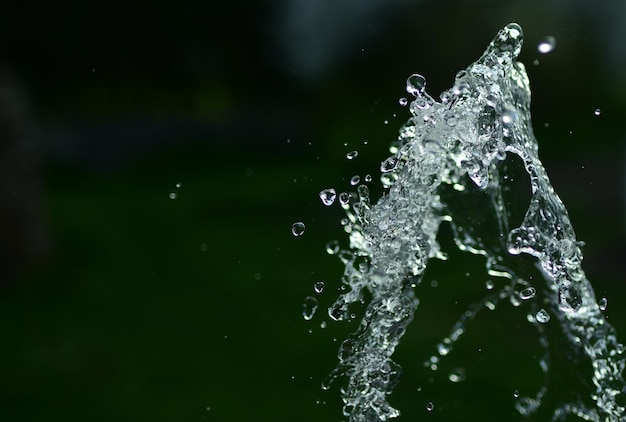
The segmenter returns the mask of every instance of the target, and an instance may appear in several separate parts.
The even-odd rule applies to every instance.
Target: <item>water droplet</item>
[[[430,412],[431,411],[434,409],[434,404],[432,402],[428,402],[426,405],[426,410]]]
[[[327,327],[327,323],[326,321],[322,321],[320,324],[320,328],[325,329]]]
[[[451,382],[456,383],[464,381],[466,377],[464,368],[455,368],[450,372],[449,377],[448,377]]]
[[[603,297],[605,298],[601,298],[598,304],[601,311],[607,310],[608,302],[607,298]]]
[[[399,104],[402,106],[406,106],[408,104],[408,100],[405,98],[403,97],[399,99]]]
[[[319,196],[322,202],[325,206],[329,206],[333,204],[335,200],[336,196],[336,192],[334,188],[329,188],[323,190],[319,192]]]
[[[346,154],[346,158],[349,160],[351,160],[355,159],[358,155],[358,151],[354,150],[355,151],[351,151]]]
[[[397,166],[398,164],[398,160],[396,156],[391,156],[384,160],[381,164],[380,169],[382,173],[385,173],[393,171]]]
[[[597,116],[599,116],[601,114],[601,110],[599,109],[595,109],[594,111],[594,115]]]
[[[494,282],[492,280],[488,280],[485,282],[485,286],[487,290],[492,290],[494,287]]]
[[[340,249],[339,244],[340,243],[336,240],[332,240],[334,241],[329,241],[326,245],[326,251],[329,255],[333,255],[338,253]]]
[[[350,196],[350,194],[345,192],[343,192],[339,194],[339,201],[341,205],[345,206],[349,204]]]
[[[298,237],[303,235],[305,230],[305,226],[304,223],[300,222],[297,222],[292,225],[291,231],[293,235],[293,236]]]
[[[358,184],[360,181],[360,176],[356,175],[350,179],[350,185],[354,186]]]
[[[448,344],[440,343],[437,345],[438,351],[438,352],[441,356],[445,356],[450,352],[450,348]]]
[[[318,307],[319,303],[317,299],[311,296],[307,296],[303,304],[303,309],[302,314],[304,319],[308,321],[312,319]]]
[[[364,178],[365,182],[368,183],[372,181],[372,176],[370,174],[366,174]]]
[[[538,322],[544,324],[542,323],[547,323],[550,319],[550,315],[546,310],[542,308],[536,313],[535,317]]]
[[[521,395],[520,394],[518,390],[514,390],[513,392],[513,396],[516,398],[517,398]]]
[[[521,291],[520,291],[519,295],[522,300],[526,300],[531,299],[536,295],[536,289],[532,287],[529,287],[525,289]]]
[[[173,200],[177,198],[177,194],[173,192],[169,194],[169,198]]]
[[[182,184],[179,182],[175,184],[176,189],[177,188],[181,188]]]
[[[206,408],[207,411],[210,411],[211,409],[210,405],[209,407],[208,405]]]
[[[410,94],[416,97],[420,96],[424,93],[426,84],[426,79],[422,75],[414,74],[407,78],[406,85],[406,91]]]
[[[322,281],[319,281],[314,284],[314,291],[319,294],[323,292],[325,285],[326,284]]]
[[[556,39],[552,36],[547,36],[540,42],[537,48],[540,53],[545,54],[549,53],[554,50],[554,49],[556,45]]]

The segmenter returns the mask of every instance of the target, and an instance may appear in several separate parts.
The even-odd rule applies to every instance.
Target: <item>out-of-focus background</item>
[[[337,297],[342,269],[339,260],[324,253],[327,240],[347,242],[339,224],[341,210],[322,206],[316,194],[325,187],[348,190],[351,175],[374,176],[408,111],[399,105],[407,75],[418,72],[425,76],[432,96],[451,86],[455,73],[477,59],[499,28],[515,20],[525,29],[525,46],[520,59],[526,64],[533,91],[533,120],[542,158],[554,185],[567,206],[578,237],[586,242],[584,265],[599,297],[608,297],[607,318],[626,341],[625,225],[626,3],[622,1],[584,1],[285,0],[213,2],[17,2],[3,8],[0,31],[0,421],[329,421],[342,419],[339,387],[322,392],[319,382],[335,367],[337,347],[356,324],[328,322],[325,310]],[[473,325],[474,332],[445,365],[465,368],[467,380],[450,384],[444,370],[433,372],[422,365],[477,291],[484,292],[484,280],[470,280],[464,275],[479,264],[473,261],[466,268],[442,269],[437,288],[426,282],[416,290],[422,302],[396,357],[407,373],[390,400],[404,412],[401,420],[516,420],[514,389],[530,396],[537,388],[537,339],[520,309],[507,316],[481,315]],[[307,296],[316,296],[321,306],[312,321],[302,319],[302,304]],[[556,40],[554,51],[542,55],[536,47],[548,35]],[[292,237],[291,225],[298,220],[307,225],[303,236]],[[567,389],[568,380],[550,379],[551,387]],[[325,292],[315,294],[313,284],[324,280]],[[352,149],[360,153],[354,161],[345,158]],[[436,404],[432,413],[424,409],[428,400]]]

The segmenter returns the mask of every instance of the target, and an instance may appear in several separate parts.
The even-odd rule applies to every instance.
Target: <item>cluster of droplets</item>
[[[318,193],[322,204],[329,206],[338,201],[346,216],[341,223],[349,237],[349,248],[341,249],[335,240],[326,245],[327,253],[338,256],[345,266],[342,293],[328,311],[329,318],[338,321],[355,318],[349,307],[357,302],[367,306],[357,331],[343,342],[338,353],[339,364],[322,385],[327,389],[338,378],[343,379],[343,414],[352,421],[384,421],[400,415],[385,399],[398,381],[401,371],[391,357],[412,318],[418,302],[413,289],[421,280],[430,258],[447,259],[437,239],[440,225],[445,221],[452,228],[455,243],[460,250],[486,257],[487,274],[509,281],[497,290],[492,280],[487,282],[488,295],[468,308],[437,347],[437,352],[425,364],[435,371],[441,359],[449,354],[471,320],[483,309],[494,309],[500,301],[508,299],[515,307],[526,301],[533,302],[540,288],[545,299],[526,318],[536,326],[546,354],[540,363],[546,378],[550,368],[544,324],[559,324],[567,342],[560,356],[569,356],[569,350],[585,356],[593,369],[592,388],[587,394],[595,403],[595,408],[578,403],[562,403],[552,412],[555,419],[571,413],[589,420],[622,420],[625,410],[622,346],[601,313],[606,307],[606,298],[597,303],[592,288],[583,271],[581,245],[576,239],[564,205],[554,191],[539,158],[530,120],[530,87],[523,65],[515,61],[521,50],[523,35],[518,24],[510,24],[500,31],[479,60],[457,74],[453,88],[443,92],[438,102],[426,92],[426,79],[417,73],[407,78],[406,89],[414,100],[400,99],[400,105],[408,106],[411,116],[390,148],[392,155],[380,163],[381,181],[387,192],[374,204],[370,203],[369,188],[356,175],[350,182],[357,192],[338,192],[332,187]],[[510,228],[508,203],[503,198],[503,183],[510,176],[502,171],[502,164],[509,155],[520,159],[530,180],[531,200],[521,225]],[[466,198],[472,195],[488,198],[498,235],[491,240],[477,232],[481,226],[463,218],[463,209],[455,211],[448,201],[453,195]],[[525,281],[507,265],[521,254],[533,256],[545,279],[545,286]],[[532,415],[541,405],[548,388],[545,384],[534,397],[523,397],[516,391],[516,408],[522,415]],[[319,304],[311,295],[305,300],[303,317],[311,320]],[[460,382],[466,378],[462,367],[450,372],[449,381]],[[539,47],[540,52],[547,53],[555,47],[554,38],[546,38]],[[345,156],[352,161],[359,154],[353,150]],[[431,412],[435,405],[429,402],[425,408]]]

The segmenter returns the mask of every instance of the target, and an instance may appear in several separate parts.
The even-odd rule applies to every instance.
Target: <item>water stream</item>
[[[538,155],[538,146],[531,127],[529,81],[523,65],[515,60],[522,49],[523,34],[518,24],[510,24],[501,30],[478,60],[456,75],[454,85],[436,100],[427,93],[425,78],[416,74],[407,79],[407,91],[413,98],[409,105],[411,114],[391,149],[393,154],[381,163],[381,180],[387,191],[374,205],[371,201],[367,184],[356,181],[356,193],[338,193],[331,189],[320,192],[321,201],[328,205],[337,197],[346,214],[344,229],[349,235],[349,248],[339,249],[335,244],[328,252],[337,255],[345,265],[342,282],[346,288],[327,313],[336,321],[351,318],[351,306],[365,302],[366,308],[358,329],[340,345],[338,366],[322,384],[327,389],[340,377],[344,415],[351,421],[385,421],[400,415],[386,400],[399,380],[401,369],[391,358],[413,317],[419,301],[415,293],[430,260],[446,260],[448,255],[437,238],[442,226],[448,226],[459,250],[484,257],[487,274],[501,282],[482,300],[469,307],[437,347],[439,359],[448,355],[468,328],[468,324],[481,309],[494,307],[504,299],[514,305],[543,298],[525,318],[536,327],[537,337],[545,352],[540,364],[547,381],[555,355],[588,366],[590,379],[580,383],[583,387],[549,411],[555,421],[573,414],[590,421],[624,421],[626,401],[622,371],[624,367],[623,347],[601,312],[607,306],[604,298],[598,302],[582,267],[582,244],[577,241],[565,207],[555,192]],[[534,395],[519,397],[514,406],[520,414],[529,416],[538,413],[552,385],[547,382]],[[529,201],[521,212],[515,209],[518,196],[513,179],[526,177]],[[544,328],[549,324],[557,324],[564,339],[554,351]],[[521,271],[520,260],[531,259],[538,276],[533,281]]]

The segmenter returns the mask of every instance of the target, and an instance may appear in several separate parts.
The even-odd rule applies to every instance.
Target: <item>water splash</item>
[[[479,60],[456,75],[454,86],[435,100],[426,92],[426,80],[420,75],[412,75],[407,81],[407,92],[415,97],[409,107],[412,116],[401,128],[398,140],[390,149],[394,155],[381,162],[381,181],[388,191],[375,205],[371,204],[367,185],[359,185],[355,194],[340,194],[340,202],[347,215],[342,224],[349,235],[349,249],[332,249],[346,266],[342,281],[346,288],[328,312],[333,321],[354,318],[349,306],[358,303],[368,303],[357,331],[342,343],[338,354],[339,364],[322,385],[327,389],[338,377],[347,381],[342,390],[345,415],[352,421],[384,421],[398,416],[399,412],[386,401],[398,381],[402,369],[390,358],[412,319],[418,302],[413,289],[421,281],[429,259],[447,260],[438,240],[439,227],[446,223],[452,230],[456,246],[462,251],[484,256],[489,276],[506,281],[499,291],[491,281],[488,296],[469,307],[440,344],[439,351],[442,357],[450,353],[472,319],[484,308],[495,309],[497,302],[508,298],[514,306],[533,299],[538,288],[547,299],[542,308],[527,318],[536,326],[545,355],[541,363],[547,381],[550,369],[550,349],[544,326],[558,324],[565,340],[559,347],[560,356],[580,358],[590,365],[591,381],[584,384],[588,390],[572,394],[571,399],[550,410],[553,421],[572,414],[588,420],[605,421],[624,420],[626,401],[622,371],[624,367],[623,347],[601,313],[604,303],[599,304],[581,266],[582,253],[564,205],[553,189],[538,155],[538,146],[531,127],[529,81],[523,65],[515,60],[522,49],[522,29],[516,24],[510,24],[500,31]],[[521,169],[515,177],[527,174],[530,185],[530,202],[520,225],[512,226],[515,212],[508,183],[513,179],[512,162],[521,162]],[[545,279],[546,286],[531,285],[518,273],[516,263],[529,255]],[[515,404],[522,416],[536,414],[549,390],[546,382],[534,397],[520,397]],[[480,222],[467,215],[467,207],[457,204],[481,203]]]

